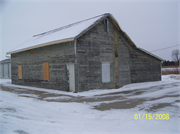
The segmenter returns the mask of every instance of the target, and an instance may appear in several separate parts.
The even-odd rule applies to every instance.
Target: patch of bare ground
[[[123,99],[123,95],[113,96],[104,95],[100,96],[96,96],[89,98],[88,98],[81,96],[77,97],[69,95],[64,94],[60,94],[50,93],[44,91],[40,91],[28,89],[18,88],[10,87],[6,87],[2,85],[1,86],[1,90],[10,92],[18,94],[20,96],[24,97],[33,98],[41,100],[45,100],[49,102],[80,102],[78,103],[85,102],[94,102],[105,101],[109,101],[119,99]],[[62,97],[61,99],[45,99],[49,97]],[[69,98],[64,99],[63,97],[67,97]],[[26,94],[32,95],[32,96],[25,95]],[[34,97],[33,95],[35,95],[38,97]]]
[[[34,98],[39,100],[51,102],[74,102],[81,103],[83,102],[90,103],[93,105],[93,109],[99,110],[103,111],[113,109],[129,109],[134,108],[143,103],[150,101],[152,101],[168,97],[175,97],[178,99],[174,102],[179,102],[179,97],[180,97],[179,93],[172,92],[158,98],[152,97],[154,96],[143,98],[128,98],[130,97],[157,91],[176,86],[179,86],[179,82],[175,82],[175,83],[149,87],[147,88],[143,88],[126,91],[119,91],[111,93],[104,94],[91,96],[89,97],[79,96],[75,96],[64,94],[57,94],[44,91],[39,91],[30,89],[26,89],[14,87],[9,87],[1,85],[1,90],[10,92],[18,94],[19,96],[26,97]],[[154,105],[151,107],[142,107],[138,110],[142,110],[155,111],[160,108],[166,107],[167,106],[171,106],[171,103],[159,103],[161,104]],[[95,102],[98,102],[98,106],[97,104],[92,104]]]
[[[20,96],[24,97],[35,98],[41,100],[42,100],[47,97],[55,97],[66,96],[71,97],[73,98],[74,96],[64,94],[60,94],[50,93],[43,91],[39,91],[35,90],[27,89],[20,88],[8,87],[1,85],[0,86],[1,86],[1,90],[10,92],[18,94]],[[23,94],[28,94],[33,96],[31,96],[25,95]],[[33,95],[35,95],[39,97],[35,97]]]
[[[97,110],[106,111],[104,110],[119,109],[129,109],[137,107],[137,106],[142,104],[143,103],[148,101],[152,101],[160,99],[167,97],[177,97],[177,98],[178,99],[173,102],[179,102],[179,99],[180,95],[164,95],[164,96],[157,98],[149,98],[133,99],[125,99],[124,101],[120,101],[108,103],[102,103],[99,105],[94,106],[93,108]],[[172,103],[158,103],[154,105],[153,105],[150,107],[145,107],[138,109],[140,110],[144,110],[150,112],[148,111],[152,111],[154,112],[159,109],[162,108],[169,106],[172,106]]]
[[[94,106],[94,109],[101,110],[102,111],[114,109],[130,109],[135,107],[140,104],[141,104],[146,100],[144,99],[133,99],[129,100],[121,101],[109,103],[101,103],[100,105]]]
[[[168,107],[173,105],[170,103],[158,103],[154,105],[149,108],[149,111],[156,111],[158,109]]]

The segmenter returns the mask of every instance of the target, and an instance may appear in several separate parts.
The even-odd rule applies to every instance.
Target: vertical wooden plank
[[[119,85],[118,78],[119,80],[118,76],[119,72],[118,74],[118,57],[116,57],[117,54],[118,56],[118,34],[116,29],[114,26],[114,42],[115,54],[115,69],[116,77],[115,88],[119,88]]]
[[[114,41],[115,53],[119,54],[118,53],[118,38],[117,31],[118,30],[114,29]]]
[[[43,79],[45,80],[49,80],[49,62],[44,62],[43,65]]]
[[[22,79],[22,65],[18,65],[18,71],[19,79]]]

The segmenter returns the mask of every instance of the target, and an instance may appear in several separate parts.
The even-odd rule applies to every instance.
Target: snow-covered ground
[[[33,87],[15,85],[11,84],[11,80],[7,79],[0,79],[0,84],[4,85],[0,90],[0,133],[38,134],[47,134],[51,133],[54,134],[58,133],[67,134],[87,134],[91,133],[96,134],[101,134],[138,133],[147,134],[151,133],[176,134],[180,133],[180,97],[179,99],[180,91],[180,75],[166,75],[162,77],[162,81],[130,84],[118,89],[112,89],[102,90],[98,89],[84,92],[74,93]],[[150,120],[149,114],[153,115],[156,114],[169,114],[169,119],[156,120],[155,118]],[[142,115],[140,119],[135,119],[134,114]],[[4,87],[9,87],[9,89],[2,88]],[[142,118],[143,115],[145,115],[143,119]]]
[[[174,67],[170,68],[163,68],[160,70],[165,71],[175,71],[179,70],[180,72],[180,67],[176,68],[178,67]]]

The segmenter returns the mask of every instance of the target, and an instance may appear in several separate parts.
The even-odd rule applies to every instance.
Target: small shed
[[[50,88],[60,90],[76,92],[97,89],[109,89],[118,88],[126,84],[151,81],[157,81],[161,80],[161,61],[162,59],[144,50],[137,47],[130,38],[120,27],[118,23],[111,13],[104,14],[87,19],[62,27],[33,36],[30,40],[7,54],[11,54],[12,83],[15,84],[27,85],[39,87]]]
[[[0,77],[3,78],[11,78],[11,59],[7,59],[0,61]]]

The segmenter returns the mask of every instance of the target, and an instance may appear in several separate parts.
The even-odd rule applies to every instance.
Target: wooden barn
[[[12,83],[14,84],[27,85],[46,88],[50,88],[60,90],[76,92],[85,91],[95,89],[109,89],[118,88],[126,84],[161,80],[161,61],[162,59],[144,50],[137,47],[125,32],[121,29],[116,20],[111,14],[108,13],[81,21],[33,36],[30,40],[17,48],[17,49],[7,53],[7,54],[11,54],[11,69]]]

